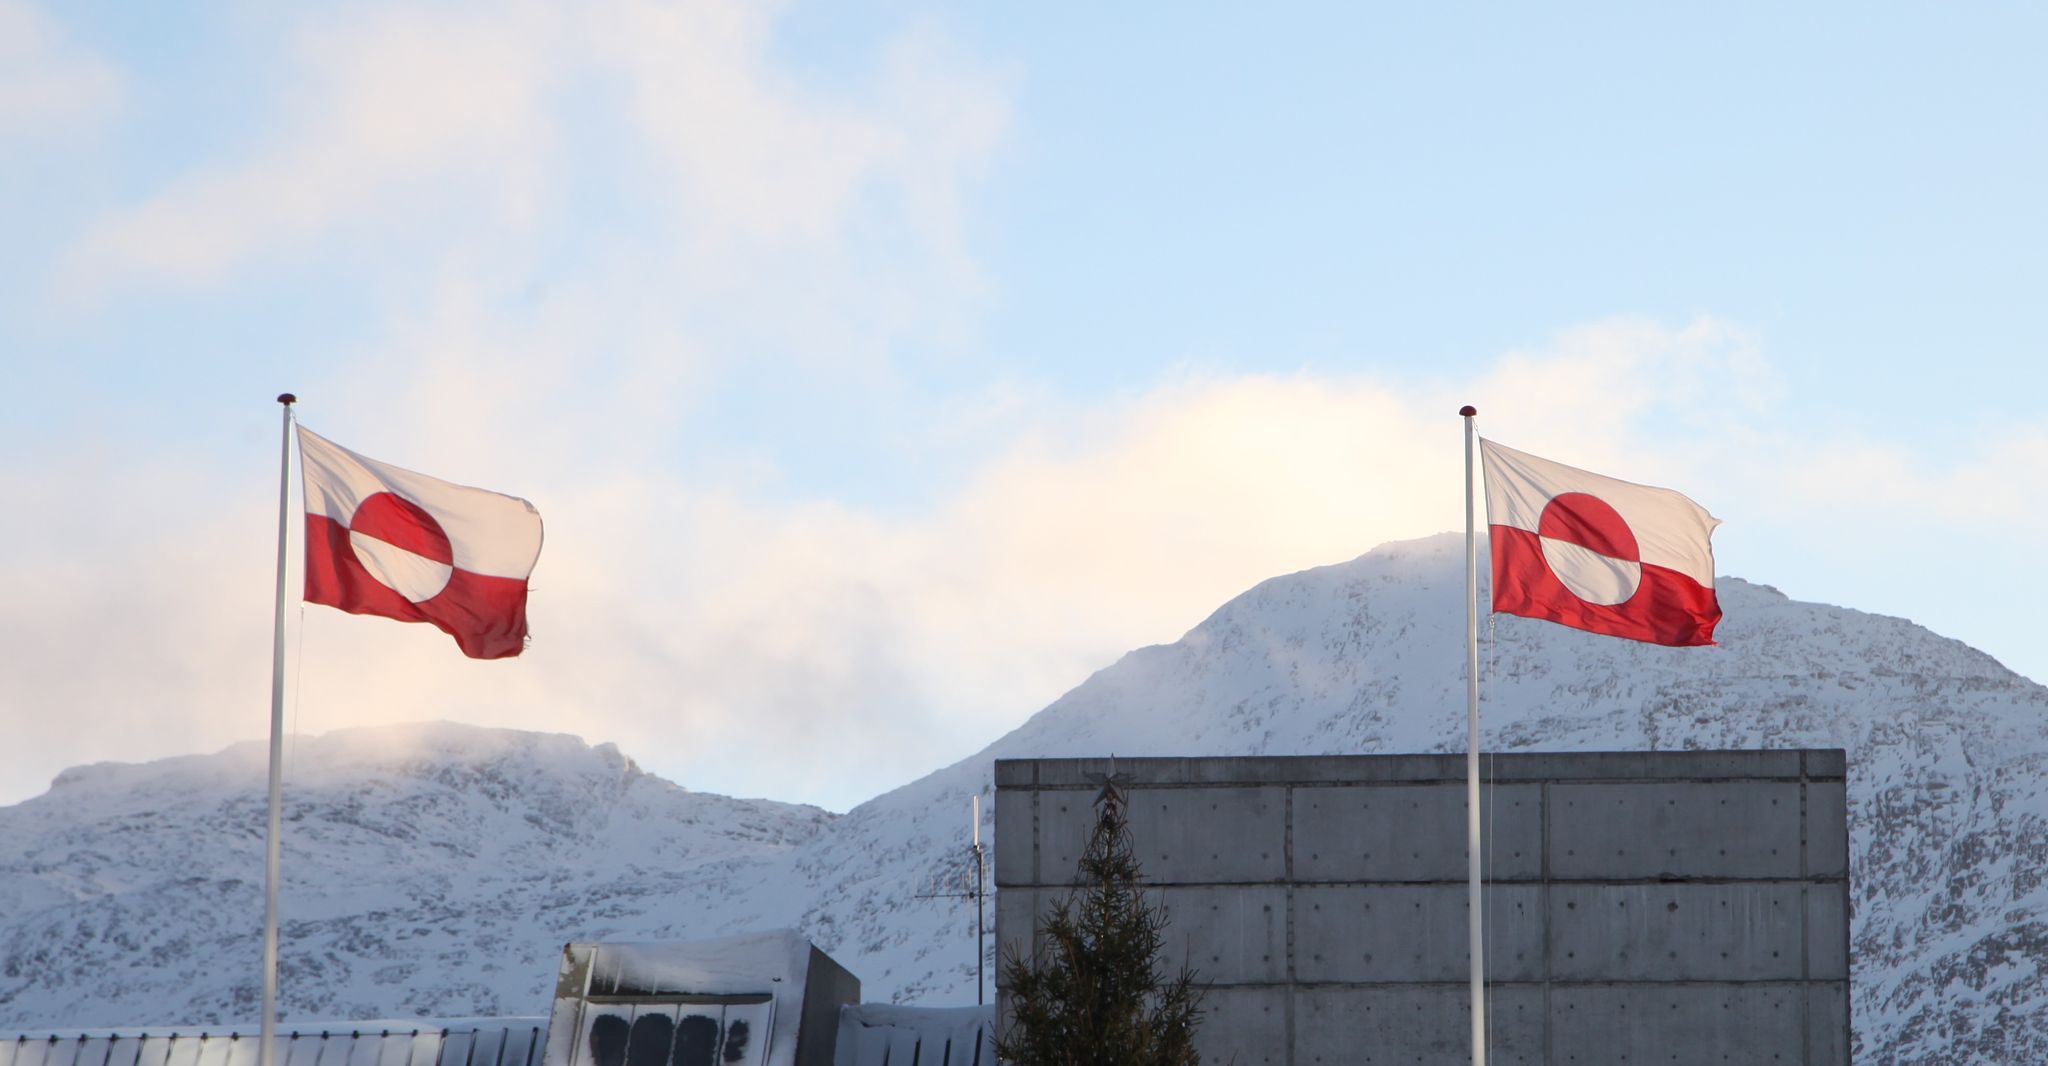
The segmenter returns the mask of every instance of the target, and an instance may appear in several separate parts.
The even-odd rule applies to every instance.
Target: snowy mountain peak
[[[919,896],[960,884],[968,794],[988,792],[993,758],[1065,755],[1303,754],[1461,750],[1464,709],[1463,536],[1448,535],[1387,545],[1352,561],[1267,580],[1225,604],[1176,643],[1133,650],[973,757],[835,816],[810,808],[689,793],[638,769],[616,750],[567,738],[438,724],[300,738],[288,808],[284,984],[288,1013],[299,1018],[532,1013],[546,1005],[558,945],[572,939],[664,940],[796,925],[862,977],[867,999],[973,1002],[973,907]],[[1904,620],[1789,599],[1771,587],[1722,577],[1720,646],[1677,650],[1611,640],[1510,616],[1482,623],[1481,676],[1486,744],[1500,750],[1842,747],[1850,752],[1854,1012],[1859,1063],[2048,1062],[2048,691],[1974,650]],[[0,812],[0,1017],[30,1025],[203,1022],[252,1016],[261,863],[262,748],[244,745],[216,755],[66,771],[49,794]]]
[[[533,1013],[561,942],[620,933],[610,918],[673,897],[666,886],[707,867],[772,858],[814,837],[833,817],[817,808],[693,793],[644,772],[610,744],[591,746],[572,736],[428,723],[296,737],[286,747],[282,971],[296,974],[285,1000],[291,1014],[324,1017]],[[0,812],[0,913],[6,917],[0,996],[8,1017],[73,1025],[235,1021],[251,1017],[260,934],[267,744],[240,744],[215,754],[66,770],[47,794]]]
[[[643,772],[610,742],[592,746],[577,736],[481,727],[441,721],[342,729],[315,736],[288,736],[285,740],[287,779],[292,785],[319,788],[365,775],[422,777],[520,766],[544,777],[597,775],[627,780]],[[52,792],[83,787],[111,791],[205,781],[264,779],[267,773],[268,746],[266,741],[246,741],[213,754],[176,757],[140,763],[103,762],[65,769],[52,780]]]

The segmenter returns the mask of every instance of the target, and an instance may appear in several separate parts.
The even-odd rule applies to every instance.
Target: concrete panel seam
[[[1690,980],[1676,981],[1616,980],[1562,980],[1551,983],[1561,992],[1595,989],[1640,989],[1658,991],[1685,990],[1730,990],[1765,989],[1790,992],[1844,985],[1839,981],[1785,979],[1781,980]],[[1370,981],[1340,980],[1295,982],[1293,987],[1309,990],[1363,989],[1377,991],[1400,990],[1420,990],[1458,993],[1469,989],[1469,980],[1435,981]],[[1487,988],[1536,991],[1545,987],[1545,982],[1488,980]],[[1207,987],[1228,988],[1285,988],[1281,982],[1214,982]]]
[[[1038,794],[1034,790],[1030,803],[1032,854],[1030,866],[1034,884],[1041,885],[1046,882],[1041,860],[1042,848],[1041,849],[1042,824],[1040,816],[1040,802]],[[1034,914],[1033,923],[1035,929],[1036,919]]]
[[[1289,989],[1283,998],[1283,1023],[1288,1036],[1285,1042],[1285,1066],[1295,1066],[1295,997],[1293,987],[1296,983],[1296,885],[1294,877],[1294,807],[1295,789],[1290,787],[1285,790],[1283,817],[1284,868],[1288,880],[1284,901],[1285,972]]]
[[[1487,885],[1552,885],[1564,887],[1687,886],[1795,885],[1813,887],[1831,887],[1845,884],[1847,878],[1826,876],[1802,878],[1792,876],[1733,878],[1718,877],[1590,878],[1559,878],[1546,881],[1534,876],[1486,878]],[[1292,884],[1319,887],[1391,888],[1465,884],[1464,879],[1366,880],[1287,881],[1278,879],[1220,881],[1215,880],[1158,879],[1147,877],[1144,883],[1149,887],[1172,888],[1195,887],[1280,887]],[[1075,883],[1069,875],[1059,878],[1018,883],[1016,887],[1071,888]]]
[[[1285,971],[1291,983],[1296,977],[1296,883],[1293,877],[1294,863],[1294,789],[1290,788],[1286,790],[1285,809],[1285,867],[1288,875],[1285,897]],[[1292,1022],[1290,997],[1289,1017],[1290,1031]],[[1290,1057],[1292,1043],[1290,1039]]]
[[[1290,786],[1282,789],[1283,851],[1283,880],[1291,884],[1295,879],[1294,850],[1294,788]]]
[[[1252,777],[1180,782],[1158,781],[1135,782],[1126,791],[1171,791],[1211,788],[1249,787],[1289,787],[1307,789],[1334,788],[1400,788],[1421,785],[1463,783],[1462,773],[1459,777],[1322,781],[1272,780]],[[1519,785],[1550,783],[1571,785],[1594,784],[1630,785],[1711,784],[1799,784],[1803,782],[1843,781],[1843,778],[1808,778],[1795,775],[1750,775],[1646,777],[1636,776],[1596,777],[1592,776],[1539,778],[1503,774],[1495,779],[1498,784]],[[1061,782],[1002,787],[1054,792],[1099,790],[1099,786],[1086,782],[1071,783]]]
[[[1775,773],[1748,773],[1734,768],[1717,771],[1665,771],[1653,774],[1618,770],[1607,773],[1558,773],[1541,768],[1548,761],[1592,757],[1603,753],[1500,753],[1495,780],[1509,784],[1552,782],[1559,784],[1722,784],[1732,782],[1845,782],[1848,773],[1829,773],[1804,765],[1809,749],[1800,749],[1801,763]],[[1135,788],[1196,788],[1288,784],[1302,788],[1345,788],[1349,786],[1416,786],[1420,784],[1455,784],[1464,780],[1462,757],[1446,755],[1429,758],[1441,764],[1437,772],[1402,775],[1320,775],[1315,780],[1249,773],[1196,780],[1190,768],[1195,763],[1222,763],[1230,759],[1155,757],[1151,759],[1120,759],[1124,764],[1163,768],[1168,763],[1179,769],[1178,780],[1152,780],[1135,784]],[[1007,787],[1047,790],[1089,790],[1097,786],[1084,780],[1047,780],[1044,770],[1052,762],[1080,763],[1091,759],[1003,759],[1008,763],[1029,763],[1031,785]],[[1306,757],[1297,758],[1328,763],[1334,759],[1360,759],[1361,766],[1383,755],[1359,755],[1355,757]],[[1700,755],[1758,755],[1758,753],[1700,753]],[[1398,759],[1421,759],[1410,754]]]
[[[1811,914],[1810,890],[1803,885],[1800,892],[1801,910],[1801,974],[1810,984],[1811,970],[1811,938],[1809,926]],[[1798,997],[1799,1022],[1801,1037],[1801,1050],[1800,1061],[1807,1066],[1812,1066],[1813,1042],[1811,1036],[1812,1030],[1811,1007],[1812,993],[1808,991]],[[1804,789],[1802,785],[1802,835],[1804,832]],[[1804,849],[1802,845],[1802,863],[1803,867]]]
[[[1801,977],[1810,980],[1812,976],[1811,940],[1812,905],[1810,888],[1802,886],[1800,894]],[[1803,780],[1799,792],[1800,873],[1803,879],[1810,874],[1810,782]],[[1801,1043],[1801,1062],[1811,1066],[1813,1053],[1811,1004],[1811,992],[1799,996]],[[1802,771],[1809,771],[1811,760],[1808,753],[1801,752]]]
[[[1539,871],[1541,887],[1539,891],[1540,919],[1543,925],[1541,973],[1542,977],[1541,994],[1543,1011],[1542,1034],[1544,1063],[1556,1062],[1551,983],[1554,973],[1552,961],[1554,951],[1551,915],[1550,826],[1551,811],[1549,782],[1543,782],[1539,789]]]
[[[1799,804],[1800,860],[1799,871],[1802,878],[1809,877],[1811,868],[1809,858],[1809,784],[1802,781],[1799,792]]]

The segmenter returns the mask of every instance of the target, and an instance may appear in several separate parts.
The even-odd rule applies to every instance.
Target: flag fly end
[[[1605,635],[1669,646],[1710,645],[1722,613],[1715,595],[1711,535],[1720,520],[1676,490],[1629,483],[1480,440],[1490,524],[1494,611],[1534,618]]]

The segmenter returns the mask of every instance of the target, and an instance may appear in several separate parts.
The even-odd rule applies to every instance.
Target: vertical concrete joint
[[[1283,1006],[1286,1066],[1295,1066],[1296,1005],[1292,987],[1297,983],[1296,955],[1296,880],[1294,856],[1295,834],[1295,787],[1285,788],[1285,808],[1283,821],[1285,828],[1285,866],[1284,927],[1285,973],[1289,988],[1283,992]]]

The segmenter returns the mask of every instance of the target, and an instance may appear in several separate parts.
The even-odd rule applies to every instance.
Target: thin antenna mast
[[[977,1005],[986,1005],[986,930],[985,907],[986,871],[986,849],[981,840],[980,827],[980,796],[977,792],[971,798],[971,841],[970,852],[974,866],[974,882],[970,891],[959,893],[920,893],[913,898],[922,899],[975,899],[977,914],[977,944],[976,961],[977,983]]]
[[[986,954],[985,905],[985,850],[981,840],[980,829],[979,792],[972,797],[971,821],[973,829],[972,848],[975,861],[976,877],[974,891],[977,909],[977,1005],[985,1005],[985,976],[984,971]]]

